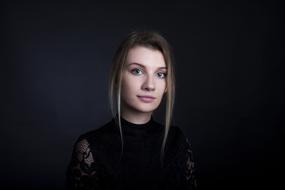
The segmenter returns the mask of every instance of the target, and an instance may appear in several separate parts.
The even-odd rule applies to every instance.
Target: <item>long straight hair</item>
[[[121,159],[123,152],[124,144],[121,123],[121,96],[122,74],[124,66],[126,63],[127,56],[130,49],[136,46],[140,46],[160,51],[164,58],[166,65],[167,69],[166,82],[167,91],[165,94],[166,97],[164,135],[162,143],[160,155],[160,159],[161,167],[163,167],[163,163],[165,151],[165,148],[169,130],[171,125],[174,105],[175,95],[175,77],[173,53],[169,44],[165,38],[161,34],[156,31],[134,31],[129,33],[126,38],[122,41],[114,55],[110,72],[109,74],[108,89],[109,102],[112,115],[116,122],[119,127],[121,139]]]

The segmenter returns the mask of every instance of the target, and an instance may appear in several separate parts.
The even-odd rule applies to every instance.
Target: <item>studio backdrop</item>
[[[107,93],[108,77],[113,56],[117,47],[126,34],[135,29],[149,29],[159,31],[170,43],[174,52],[176,75],[176,94],[173,123],[181,128],[191,140],[197,173],[198,185],[200,189],[229,189],[269,187],[273,189],[281,184],[284,168],[283,139],[284,131],[284,14],[282,2],[241,2],[237,3],[210,1],[182,3],[167,3],[158,1],[141,3],[44,3],[38,2],[30,3],[7,1],[2,5],[2,32],[3,46],[1,66],[2,97],[1,156],[1,181],[2,189],[63,189],[67,164],[70,160],[72,147],[79,134],[99,127],[111,119]],[[162,106],[155,114],[155,119],[163,123],[164,110]]]

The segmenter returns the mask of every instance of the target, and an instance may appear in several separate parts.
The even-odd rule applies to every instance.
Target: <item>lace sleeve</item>
[[[184,175],[187,186],[190,186],[192,190],[193,189],[197,189],[197,183],[195,173],[194,161],[193,156],[192,150],[190,142],[188,138],[186,138],[186,142],[185,157],[185,162],[183,162],[185,168],[184,171]]]
[[[165,171],[165,177],[164,184],[161,186],[167,189],[192,190],[197,190],[196,172],[195,171],[192,149],[189,139],[185,137],[181,132],[180,134],[179,141],[177,145],[179,146],[177,152],[175,151],[175,155],[172,160],[168,160],[169,164],[166,166]]]
[[[83,190],[96,189],[98,179],[97,178],[94,159],[92,153],[90,149],[90,145],[86,139],[81,139],[75,143],[72,154],[72,157],[66,172],[66,185],[67,189],[71,190]]]

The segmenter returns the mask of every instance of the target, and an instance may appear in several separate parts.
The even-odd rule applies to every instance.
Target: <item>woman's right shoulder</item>
[[[94,129],[89,130],[84,132],[77,137],[76,143],[82,142],[86,142],[90,143],[91,141],[98,140],[103,137],[111,133],[112,133],[113,128],[112,121],[110,121]]]

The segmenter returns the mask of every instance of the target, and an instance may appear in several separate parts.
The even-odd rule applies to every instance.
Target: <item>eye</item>
[[[132,68],[131,73],[132,73],[136,75],[140,74],[138,73],[141,72],[141,70],[137,68],[133,69]]]
[[[165,78],[167,75],[167,73],[165,72],[158,72],[159,79],[160,78]]]

